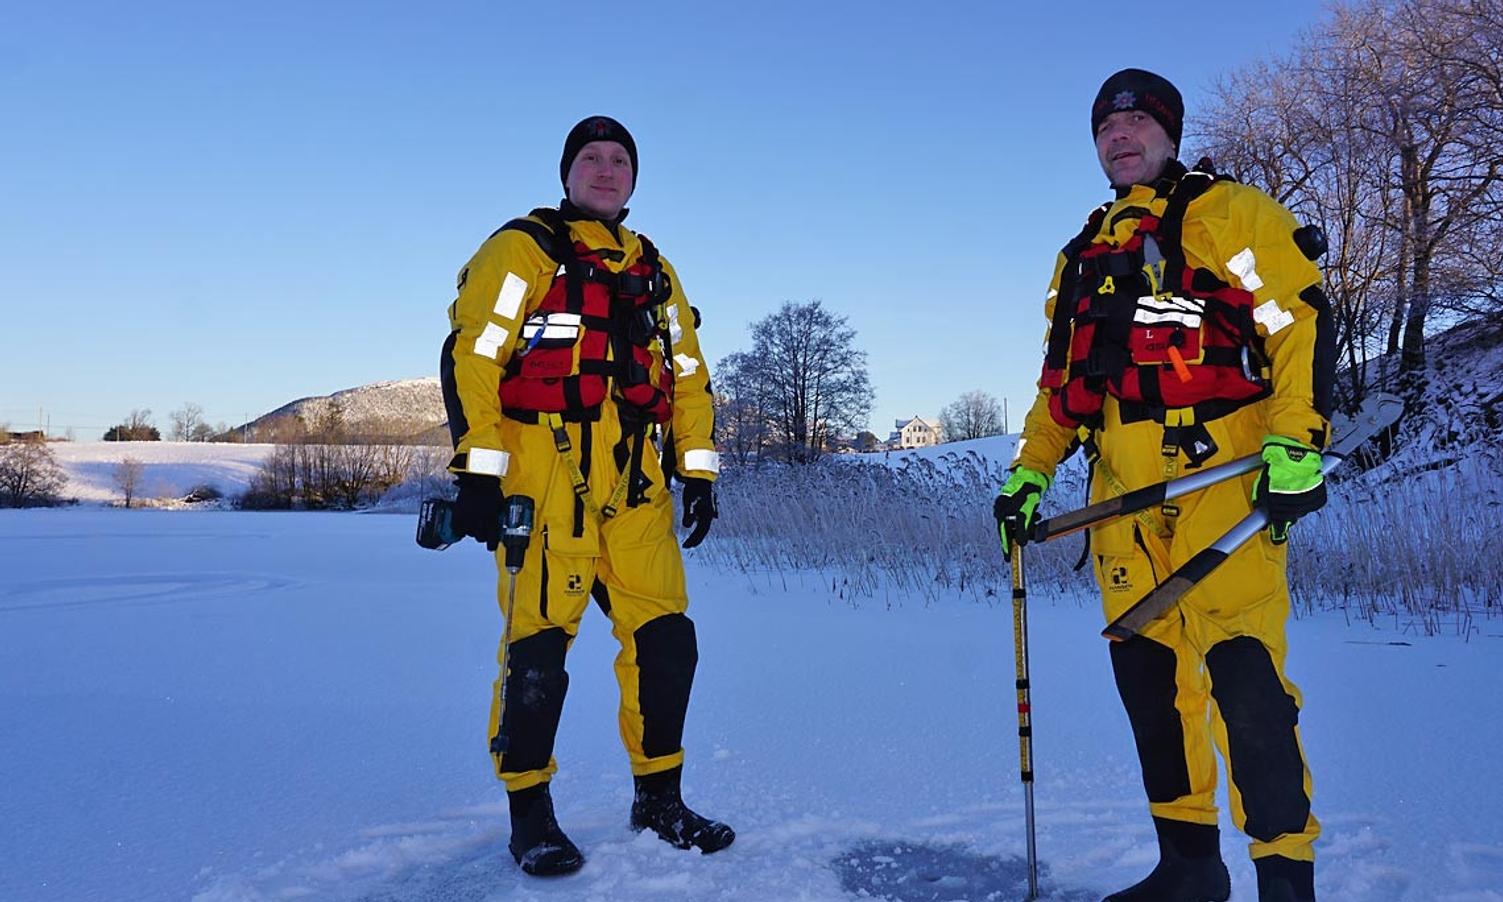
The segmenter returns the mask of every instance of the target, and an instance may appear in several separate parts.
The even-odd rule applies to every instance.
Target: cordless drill
[[[506,498],[501,518],[501,541],[506,550],[506,567],[512,574],[520,570],[533,527],[533,500],[524,495],[511,495]],[[431,498],[424,501],[420,510],[416,536],[417,544],[426,549],[442,550],[466,537],[456,526],[454,520],[455,502],[441,498]]]

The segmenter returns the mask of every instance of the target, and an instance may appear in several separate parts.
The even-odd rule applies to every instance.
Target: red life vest
[[[1163,424],[1167,410],[1190,408],[1195,423],[1213,419],[1272,393],[1266,374],[1267,361],[1255,330],[1252,293],[1222,281],[1211,271],[1186,265],[1181,238],[1185,207],[1218,180],[1205,160],[1196,171],[1182,172],[1178,180],[1159,189],[1169,195],[1162,217],[1142,210],[1135,233],[1118,247],[1095,239],[1109,204],[1094,211],[1085,228],[1064,250],[1066,260],[1057,293],[1041,385],[1052,390],[1049,409],[1055,422],[1074,428],[1099,426],[1106,395],[1118,398],[1126,421],[1153,419]]]
[[[639,234],[642,250],[639,260],[617,274],[606,267],[604,258],[621,253],[607,249],[593,249],[572,240],[565,222],[557,210],[545,208],[531,212],[547,226],[528,219],[514,220],[502,228],[527,231],[560,267],[542,301],[523,323],[518,348],[509,359],[498,389],[504,415],[535,423],[539,413],[557,413],[570,420],[594,420],[609,393],[625,415],[640,422],[665,422],[671,418],[673,387],[671,340],[664,306],[672,291],[652,242]]]

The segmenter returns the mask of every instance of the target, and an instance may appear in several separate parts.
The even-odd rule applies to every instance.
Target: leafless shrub
[[[115,467],[113,473],[113,480],[122,493],[125,506],[128,510],[132,506],[133,500],[139,489],[144,471],[144,466],[142,462],[134,457],[126,456]]]
[[[27,507],[50,506],[60,503],[59,495],[67,481],[67,477],[45,442],[19,441],[0,445],[0,507]]]

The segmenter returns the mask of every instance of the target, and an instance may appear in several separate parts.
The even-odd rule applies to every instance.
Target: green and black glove
[[[1290,527],[1299,517],[1317,510],[1326,503],[1327,495],[1322,468],[1322,456],[1317,449],[1293,439],[1280,436],[1266,436],[1262,449],[1263,468],[1253,489],[1252,500],[1254,505],[1268,513],[1270,536],[1275,545],[1287,542]]]
[[[1044,493],[1052,483],[1051,479],[1043,474],[1024,467],[1016,467],[1010,473],[1008,480],[1000,490],[994,504],[994,513],[1003,547],[1004,559],[1010,559],[1011,544],[1024,545],[1037,519],[1037,509]]]

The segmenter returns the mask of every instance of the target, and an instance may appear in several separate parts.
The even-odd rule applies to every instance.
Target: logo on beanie
[[[1125,110],[1134,109],[1137,104],[1136,94],[1132,91],[1124,90],[1115,95],[1113,102],[1114,109],[1119,110]]]
[[[609,120],[602,118],[598,118],[591,121],[587,127],[590,133],[596,138],[601,138],[611,133],[611,128],[612,124]]]

